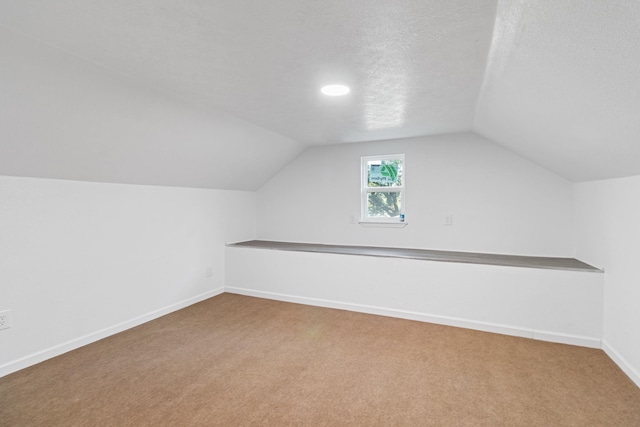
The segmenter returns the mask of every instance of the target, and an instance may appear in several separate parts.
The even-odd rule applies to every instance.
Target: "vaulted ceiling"
[[[580,181],[640,174],[640,3],[636,0],[447,0],[324,0],[302,1],[108,0],[0,0],[0,25],[8,36],[26,39],[6,47],[0,61],[15,61],[22,44],[38,43],[76,61],[84,61],[129,83],[136,82],[146,91],[157,91],[200,111],[213,111],[218,121],[223,114],[256,129],[235,139],[266,138],[285,162],[306,145],[342,143],[472,131],[490,139],[571,180]],[[182,142],[169,150],[173,159],[183,150],[184,168],[193,160],[221,156],[238,156],[228,144],[223,152],[207,146],[204,136],[196,145]],[[318,92],[321,85],[333,82],[347,83],[353,91],[344,98],[325,98]],[[98,153],[117,164],[118,156],[105,138]],[[237,188],[256,188],[273,170],[263,170],[261,175]],[[187,176],[179,185],[214,186],[205,180]],[[23,72],[17,67],[0,75],[7,87],[16,88],[8,79]],[[136,156],[153,158],[154,147],[142,144]],[[0,150],[7,147],[7,134],[0,127]],[[12,131],[12,141],[24,139],[24,131]],[[252,149],[241,143],[236,151],[244,153]],[[15,117],[2,123],[5,128],[13,125]],[[269,157],[266,144],[260,159]],[[159,177],[148,182],[165,184]],[[5,103],[7,112],[16,103]]]

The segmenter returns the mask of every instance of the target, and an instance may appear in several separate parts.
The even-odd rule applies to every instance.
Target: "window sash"
[[[396,155],[370,156],[361,158],[361,221],[373,223],[379,222],[390,223],[400,223],[404,222],[404,218],[406,202],[405,194],[406,172],[404,154]],[[402,185],[396,186],[369,186],[368,167],[369,162],[374,161],[391,161],[394,160],[402,160]],[[399,215],[396,217],[370,216],[368,207],[369,197],[370,193],[399,193],[400,201]]]

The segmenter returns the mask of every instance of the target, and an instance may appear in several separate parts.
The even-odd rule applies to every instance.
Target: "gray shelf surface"
[[[273,250],[352,255],[364,256],[385,257],[444,262],[479,264],[502,266],[544,269],[576,271],[603,273],[600,269],[573,258],[545,257],[466,252],[447,251],[422,249],[364,246],[336,245],[287,242],[256,240],[247,241],[229,244],[226,246],[235,247],[255,248]]]

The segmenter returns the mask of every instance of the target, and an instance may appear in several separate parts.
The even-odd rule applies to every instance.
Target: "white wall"
[[[10,309],[14,326],[0,332],[0,375],[10,372],[223,291],[225,272],[225,242],[255,238],[255,192],[229,191],[95,183],[0,176],[0,311]],[[212,277],[207,277],[207,267],[212,269]]]
[[[576,220],[576,257],[589,263],[605,269],[604,302],[604,337],[603,346],[607,352],[640,387],[640,271],[638,267],[640,260],[640,176],[626,178],[589,182],[576,184],[574,189]]]
[[[258,191],[258,238],[268,240],[406,247],[548,256],[573,256],[572,238],[572,187],[570,182],[493,143],[473,134],[451,135],[309,148],[281,171]],[[406,154],[406,215],[408,226],[402,229],[368,228],[350,222],[351,215],[360,218],[360,157],[364,156],[399,153]],[[453,213],[453,226],[443,226],[446,213]]]
[[[600,347],[602,332],[602,297],[603,277],[602,273],[538,269],[403,259],[272,250],[227,246],[225,291],[261,297],[411,319],[550,341],[594,347]]]

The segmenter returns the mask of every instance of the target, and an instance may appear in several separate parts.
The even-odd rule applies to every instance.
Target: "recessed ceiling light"
[[[350,92],[350,88],[344,85],[337,84],[333,84],[331,85],[327,85],[321,88],[321,92],[326,95],[329,96],[342,96],[347,94]]]

